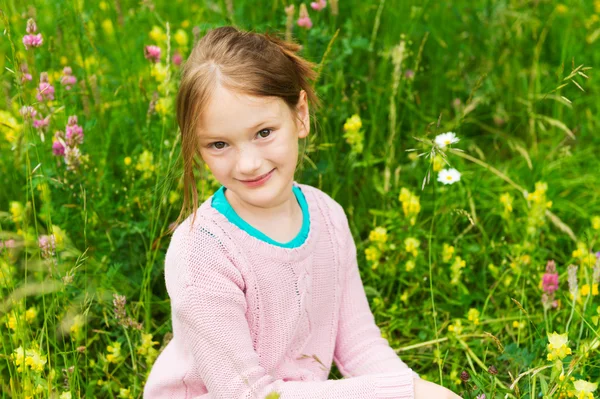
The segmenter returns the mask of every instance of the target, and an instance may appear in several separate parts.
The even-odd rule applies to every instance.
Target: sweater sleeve
[[[343,287],[338,329],[334,358],[335,363],[344,377],[353,376],[359,376],[387,372],[399,372],[410,371],[411,378],[419,378],[418,374],[413,371],[404,363],[390,346],[387,340],[381,336],[381,332],[375,321],[369,305],[359,272],[356,247],[344,213],[341,231],[341,251],[342,267],[346,268],[345,279]]]
[[[251,332],[245,316],[247,309],[243,276],[218,240],[210,234],[203,239],[202,249],[194,256],[177,256],[178,262],[192,262],[176,270],[197,269],[196,273],[179,281],[188,281],[172,301],[174,332],[192,355],[195,369],[206,386],[211,399],[264,399],[269,393],[277,392],[280,399],[336,399],[412,399],[414,395],[412,376],[409,369],[398,368],[382,373],[346,379],[319,381],[284,381],[269,375],[259,362],[259,356],[254,349]]]

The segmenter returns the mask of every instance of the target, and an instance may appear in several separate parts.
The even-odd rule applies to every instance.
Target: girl
[[[310,125],[308,102],[318,107],[319,102],[309,81],[316,79],[314,65],[295,54],[301,46],[267,35],[240,31],[231,26],[211,30],[197,43],[183,68],[177,103],[177,116],[182,135],[185,194],[180,220],[193,211],[174,231],[166,256],[165,279],[172,306],[173,338],[155,362],[145,387],[144,398],[312,398],[457,398],[447,389],[420,379],[398,356],[381,335],[369,307],[357,265],[355,246],[343,208],[323,191],[294,181],[299,139],[308,137]],[[193,176],[197,154],[223,186],[198,207],[197,187]],[[345,379],[327,380],[332,362],[336,363]]]

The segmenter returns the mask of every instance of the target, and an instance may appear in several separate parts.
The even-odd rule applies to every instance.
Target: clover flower
[[[49,83],[48,78],[48,73],[43,71],[40,75],[40,82],[37,90],[36,99],[41,102],[44,101],[49,101],[54,100],[55,90],[53,86]]]
[[[64,139],[64,132],[60,131],[56,131],[54,135],[54,138],[52,146],[52,151],[55,156],[64,156],[65,154],[65,149],[66,147]]]
[[[49,115],[44,118],[40,119],[34,119],[33,124],[34,128],[40,130],[49,126],[50,118],[50,116]]]
[[[78,122],[76,114],[71,116],[69,116],[67,125],[65,131],[65,135],[66,141],[68,146],[73,147],[82,144],[84,138],[83,131],[82,127],[77,124]]]
[[[303,2],[300,6],[299,14],[299,18],[297,21],[297,25],[306,29],[310,29],[312,26],[312,22],[309,16],[308,11],[306,6]]]
[[[444,169],[439,172],[437,180],[442,183],[446,185],[450,185],[455,183],[456,182],[460,181],[461,174],[454,168],[450,168],[452,169]]]
[[[460,141],[459,139],[454,132],[447,132],[436,136],[434,140],[435,144],[440,148],[445,148],[445,147],[458,142]]]
[[[55,239],[53,235],[41,235],[38,239],[38,245],[40,249],[42,258],[46,259],[52,257],[55,252]]]
[[[67,66],[63,68],[63,75],[61,78],[61,84],[64,85],[66,90],[70,90],[75,83],[76,85],[77,79],[75,76],[73,76],[71,67]]]
[[[319,11],[325,8],[327,3],[326,4],[326,0],[318,0],[315,2],[311,2],[311,8],[317,11]]]
[[[27,51],[30,48],[40,47],[43,43],[43,38],[41,33],[35,34],[37,31],[37,26],[34,20],[31,17],[27,22],[26,30],[28,34],[23,37],[22,41]]]
[[[555,291],[558,290],[559,277],[557,271],[556,273],[556,268],[554,260],[549,260],[546,266],[546,272],[543,276],[542,281],[543,291],[549,294],[554,294]]]
[[[548,334],[548,339],[549,343],[547,347],[548,351],[547,360],[551,361],[557,359],[562,359],[568,355],[572,353],[570,348],[568,346],[568,333],[560,334],[553,332],[552,334]]]
[[[160,47],[153,45],[149,45],[144,47],[144,54],[145,58],[155,63],[157,63],[160,61],[161,51]]]

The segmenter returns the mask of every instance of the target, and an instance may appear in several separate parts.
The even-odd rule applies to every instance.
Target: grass
[[[379,327],[399,356],[421,376],[470,397],[562,397],[578,393],[572,380],[599,381],[598,349],[600,305],[593,273],[600,268],[591,252],[599,251],[600,214],[598,113],[600,104],[594,70],[599,61],[600,2],[515,1],[343,2],[335,16],[330,5],[319,13],[309,8],[313,26],[309,31],[293,25],[293,38],[303,45],[302,55],[319,64],[320,76],[316,86],[325,107],[316,116],[296,180],[321,188],[345,207],[357,245],[363,282]],[[0,230],[0,310],[2,397],[34,396],[140,397],[149,368],[170,335],[170,308],[162,273],[169,226],[176,218],[181,204],[179,141],[173,106],[179,68],[164,55],[179,52],[185,59],[195,39],[209,29],[231,23],[261,32],[286,29],[285,3],[237,1],[228,12],[226,2],[101,1],[91,2],[68,0],[22,2],[3,0],[2,83],[0,106]],[[72,114],[84,131],[80,165],[70,170],[52,151],[54,131],[64,130]],[[542,278],[549,260],[555,261],[559,281],[555,305],[542,305]],[[548,334],[567,334],[572,353],[561,359],[548,361]],[[44,41],[42,47],[25,50],[22,41],[29,17],[34,18]],[[459,182],[447,186],[436,181],[441,156],[462,174]],[[41,73],[46,71],[56,91],[53,101],[36,100]],[[50,116],[48,126],[38,130],[19,113],[23,106],[32,106],[42,117]],[[144,59],[143,47],[151,43],[162,47],[161,68]],[[432,145],[437,134],[452,131],[461,139],[449,149]],[[60,82],[64,66],[70,66],[78,82],[69,91]],[[201,185],[202,199],[212,194],[216,183],[204,172]],[[343,128],[352,114],[360,116],[360,129]],[[21,83],[21,65],[27,65],[32,80]],[[55,251],[44,251],[44,238],[55,241]],[[578,266],[568,284],[568,265]],[[471,373],[468,383],[459,378],[462,371]],[[406,213],[399,196],[405,190]],[[342,378],[334,366],[330,378]],[[440,153],[434,164],[428,154]]]

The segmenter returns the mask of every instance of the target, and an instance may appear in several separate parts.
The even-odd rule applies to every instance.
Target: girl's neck
[[[268,208],[258,207],[240,200],[231,190],[225,189],[225,196],[230,205],[233,209],[242,219],[274,240],[281,242],[287,242],[292,240],[298,233],[302,226],[302,210],[291,188],[290,187],[282,201]]]

